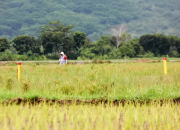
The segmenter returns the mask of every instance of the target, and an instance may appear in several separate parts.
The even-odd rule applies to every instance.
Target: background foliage
[[[129,27],[129,33],[131,33],[133,37],[137,37],[144,34],[151,33],[162,33],[168,35],[173,35],[180,36],[178,32],[180,28],[180,16],[179,18],[180,10],[180,0],[171,0],[171,2],[168,0],[129,0],[93,0],[75,0],[50,0],[52,1],[44,0],[1,0],[0,9],[0,35],[9,39],[12,39],[17,36],[25,34],[32,36],[38,36],[38,33],[40,33],[40,28],[50,21],[56,21],[60,19],[66,25],[75,25],[74,31],[83,31],[87,34],[88,38],[92,41],[99,39],[101,35],[109,35],[109,29],[115,25],[124,23],[128,23]]]
[[[40,29],[41,33],[39,35],[39,39],[33,36],[25,35],[21,35],[16,37],[11,41],[5,38],[0,38],[0,61],[17,60],[46,60],[46,56],[50,59],[59,59],[59,52],[64,51],[68,58],[69,59],[87,60],[88,59],[99,59],[104,60],[113,59],[132,58],[136,57],[138,58],[142,58],[146,57],[147,58],[167,56],[174,57],[180,57],[180,38],[174,35],[168,36],[159,33],[155,34],[150,34],[142,35],[139,39],[132,38],[131,34],[126,33],[122,33],[122,35],[118,37],[123,41],[117,47],[117,41],[115,36],[108,36],[102,35],[98,41],[90,42],[88,38],[86,37],[86,33],[79,31],[75,32],[71,30],[75,27],[74,26],[61,24],[61,21],[52,21],[47,25],[46,25]]]

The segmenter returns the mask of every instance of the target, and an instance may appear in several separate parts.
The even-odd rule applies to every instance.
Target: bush
[[[0,56],[0,60],[3,61],[8,61],[9,60],[9,56],[7,54],[3,54]]]
[[[18,55],[10,55],[9,58],[10,61],[14,61],[18,59]]]
[[[14,54],[15,55],[11,54],[1,54],[0,57],[0,61],[13,61],[18,60],[18,55]]]
[[[42,59],[42,57],[41,56],[36,57],[39,58],[37,59],[41,61]]]
[[[47,60],[46,56],[44,55],[40,56],[42,57],[42,60]]]
[[[34,57],[34,60],[37,61],[39,59],[36,57]]]
[[[80,57],[78,57],[77,60],[82,60],[82,58]]]
[[[174,50],[171,50],[168,55],[171,57],[179,57],[180,56],[178,52]]]
[[[32,56],[33,54],[31,50],[27,52],[28,57]]]
[[[108,60],[108,58],[109,60],[108,55],[104,55],[103,58],[103,60]]]
[[[154,57],[154,53],[150,52],[147,53],[142,57],[147,58],[153,58]]]
[[[20,55],[19,59],[17,60],[21,60],[24,61],[28,60],[28,56],[26,55]]]
[[[28,55],[21,55],[13,53],[11,50],[7,50],[4,52],[0,53],[0,61],[16,61],[20,60],[20,61],[35,60],[47,60],[46,56],[44,55],[40,56],[42,55],[36,54],[38,53],[32,54],[32,52],[30,51],[26,54]]]
[[[45,55],[41,55],[41,56],[36,54],[31,57],[29,57],[29,60],[42,60],[40,61],[44,60],[47,60],[47,57]]]

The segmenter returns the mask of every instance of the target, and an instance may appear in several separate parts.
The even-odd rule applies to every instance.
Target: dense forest
[[[80,60],[95,59],[107,60],[111,59],[134,58],[134,57],[141,58],[147,58],[167,56],[172,57],[180,57],[180,38],[176,36],[172,35],[168,36],[160,33],[154,34],[148,34],[140,36],[140,38],[134,38],[129,34],[119,30],[127,30],[127,25],[123,24],[111,29],[112,34],[113,36],[102,35],[97,41],[89,41],[85,32],[73,31],[74,26],[70,25],[65,25],[60,22],[62,21],[52,21],[46,25],[40,28],[39,38],[33,36],[25,35],[16,36],[11,41],[6,38],[0,38],[0,61],[15,60],[38,60],[55,59],[59,59],[59,52],[64,51],[68,58],[69,59],[76,59]]]
[[[54,21],[61,20],[62,23],[66,25],[71,25],[76,26],[71,30],[76,31],[84,31],[89,39],[92,41],[96,41],[103,35],[110,35],[110,28],[116,25],[127,23],[129,27],[128,28],[128,32],[134,37],[139,37],[142,35],[149,33],[153,34],[158,33],[162,33],[166,35],[171,35],[180,36],[179,29],[180,31],[180,1],[178,0],[139,0],[50,0],[52,1],[46,0],[0,0],[0,37],[5,37],[11,40],[15,37],[19,36],[24,34],[38,37],[40,32],[40,28],[47,24],[50,21]]]

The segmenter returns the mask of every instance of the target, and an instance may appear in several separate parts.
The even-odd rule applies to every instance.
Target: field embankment
[[[116,100],[100,99],[96,99],[82,100],[78,99],[74,100],[63,100],[47,99],[38,97],[33,99],[19,98],[15,98],[3,101],[2,104],[5,105],[13,105],[11,104],[20,105],[22,104],[27,105],[27,104],[36,105],[42,104],[57,105],[69,106],[76,105],[104,105],[106,106],[110,104],[114,106],[124,106],[128,105],[141,106],[141,107],[145,105],[161,105],[161,106],[165,104],[165,105],[169,104],[173,104],[180,105],[180,98],[172,99],[170,100],[169,98],[168,100],[164,99],[144,100],[143,101],[137,100],[126,100],[124,99],[120,100]]]

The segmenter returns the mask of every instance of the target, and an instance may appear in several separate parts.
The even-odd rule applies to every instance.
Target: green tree
[[[155,52],[156,50],[156,46],[155,42],[156,40],[156,36],[155,35],[147,34],[148,35],[144,35],[140,37],[139,42],[141,46],[142,46],[145,51],[146,52],[150,52],[148,51],[152,52]]]
[[[38,44],[38,39],[34,37],[26,35],[22,35],[17,37],[16,37],[12,40],[13,44],[13,46],[18,52],[20,54],[26,53],[31,50],[33,53],[36,47],[39,43]]]
[[[80,51],[80,57],[83,57],[83,59],[87,59],[85,58],[90,59],[96,58],[105,59],[109,59],[109,55],[112,58],[114,58],[118,55],[114,56],[114,53],[111,52],[115,49],[115,50],[116,50],[111,43],[111,37],[107,36],[101,36],[101,38],[96,42],[92,42],[84,46],[79,49]]]
[[[176,47],[179,54],[180,54],[180,39],[179,37],[176,43]]]
[[[143,47],[139,44],[139,39],[134,39],[128,42],[128,43],[132,45],[134,49],[135,53],[134,56],[136,57],[144,55],[144,51]]]
[[[72,36],[71,37],[69,36],[70,37],[65,37],[62,44],[63,48],[63,50],[68,57],[68,59],[77,59],[77,55],[75,50],[74,49],[74,45],[75,43]]]
[[[169,38],[170,46],[170,50],[168,54],[170,57],[178,57],[179,56],[180,48],[180,42],[179,38],[173,35],[171,36],[167,36],[168,40]]]
[[[73,38],[72,33],[74,32],[70,30],[74,27],[72,25],[68,25],[66,26],[59,21],[54,21],[56,22],[51,21],[50,23],[49,21],[49,25],[45,25],[45,26],[41,28],[41,32],[40,34],[42,45],[43,45],[45,54],[54,52],[58,52],[61,47],[64,49],[62,50],[70,53],[70,52],[72,48],[74,43],[73,40]]]
[[[73,32],[73,36],[75,43],[75,47],[77,50],[83,46],[84,46],[86,37],[86,34],[83,32],[75,32],[74,34]]]
[[[96,52],[97,54],[102,56],[109,53],[110,52],[112,47],[111,46],[110,37],[108,36],[101,36],[101,38],[97,41],[96,46]]]
[[[10,41],[8,39],[4,38],[0,38],[0,52],[4,52],[5,50],[10,48]]]
[[[170,41],[168,37],[162,34],[158,34],[154,35],[152,34],[149,34],[141,36],[139,40],[140,44],[144,49],[146,53],[149,52],[151,52],[155,54],[155,56],[162,55],[167,55],[169,53],[170,49]]]
[[[121,53],[122,57],[127,57],[127,56],[132,58],[133,57],[134,57],[136,53],[134,49],[133,45],[132,45],[128,43],[126,44],[125,44],[119,48],[119,50]]]
[[[158,51],[157,49],[158,54],[163,55],[167,55],[169,53],[171,44],[169,38],[163,34],[156,34],[156,44]]]

